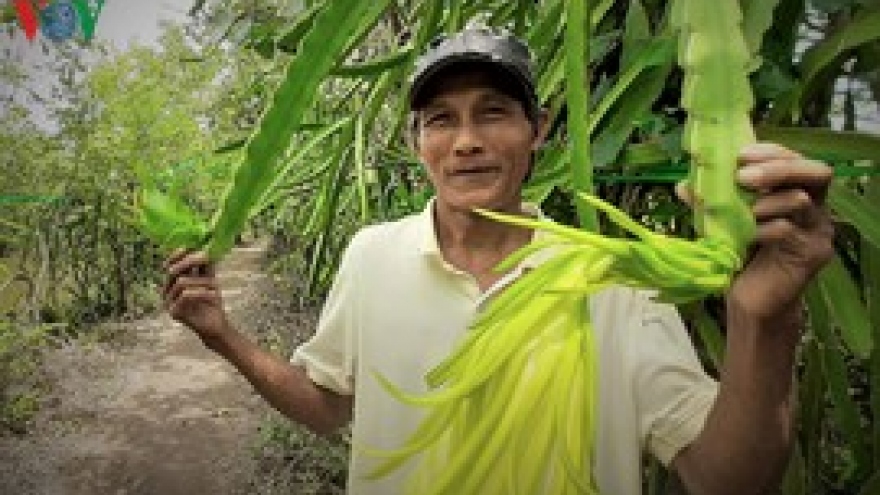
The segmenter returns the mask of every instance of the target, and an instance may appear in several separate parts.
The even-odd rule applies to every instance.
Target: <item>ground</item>
[[[25,435],[0,437],[0,495],[175,495],[208,494],[341,493],[346,448],[339,438],[328,441],[303,433],[271,410],[234,368],[206,349],[192,333],[160,312],[149,318],[105,326],[111,337],[93,343],[69,342],[46,353],[43,369],[47,386],[41,409]],[[290,311],[283,290],[262,270],[266,244],[258,243],[251,247],[237,248],[220,267],[220,279],[231,318],[251,337],[281,353],[313,331],[314,311]]]

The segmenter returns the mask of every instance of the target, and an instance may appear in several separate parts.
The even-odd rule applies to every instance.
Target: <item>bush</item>
[[[46,325],[27,327],[10,320],[0,320],[0,435],[5,431],[24,433],[27,423],[38,410],[38,383],[34,377],[39,363],[40,350],[47,340],[47,332],[50,327]]]

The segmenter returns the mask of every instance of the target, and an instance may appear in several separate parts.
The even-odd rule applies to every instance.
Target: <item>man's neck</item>
[[[436,202],[433,213],[438,245],[445,259],[454,266],[473,275],[480,281],[495,278],[488,275],[498,263],[516,250],[525,245],[532,239],[532,231],[501,223],[482,216],[474,212],[451,209]],[[515,215],[523,215],[522,208],[511,206],[500,212]]]

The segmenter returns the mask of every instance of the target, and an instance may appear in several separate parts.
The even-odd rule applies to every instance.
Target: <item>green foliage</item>
[[[39,387],[34,377],[40,362],[39,350],[45,345],[48,326],[31,327],[8,319],[0,319],[0,435],[7,431],[18,433],[25,431],[26,425],[38,408]]]
[[[569,15],[566,19],[564,40],[565,48],[565,93],[567,113],[567,128],[571,134],[570,155],[571,180],[569,184],[579,191],[589,194],[593,194],[593,166],[590,160],[590,131],[585,116],[589,114],[590,85],[587,80],[587,65],[590,58],[587,49],[591,31],[588,13],[587,2],[580,0],[566,1],[566,11]],[[577,195],[574,199],[580,225],[586,230],[598,231],[598,220],[594,211]]]
[[[24,418],[36,403],[28,385],[29,367],[47,343],[35,337],[43,332],[60,339],[91,330],[90,324],[109,318],[128,318],[156,308],[160,252],[136,227],[134,211],[135,193],[142,180],[179,191],[190,207],[202,212],[215,208],[217,186],[227,179],[227,159],[209,152],[240,132],[233,120],[246,111],[239,106],[241,76],[222,53],[213,53],[199,62],[180,62],[195,58],[189,42],[181,29],[170,29],[162,39],[163,51],[138,47],[126,53],[103,56],[100,50],[60,52],[51,68],[58,77],[51,97],[42,98],[43,110],[53,121],[46,129],[30,123],[28,108],[14,100],[0,135],[0,195],[24,198],[14,203],[0,205],[0,310],[3,320],[0,364],[0,407],[9,418]],[[10,63],[0,75],[4,82],[25,92],[30,84]],[[88,74],[82,72],[86,58],[90,59]]]
[[[217,259],[226,253],[268,187],[275,181],[278,157],[287,149],[292,134],[303,120],[306,110],[312,103],[318,86],[329,71],[346,52],[352,37],[356,36],[361,26],[371,24],[383,11],[387,2],[359,3],[357,9],[348,3],[337,1],[330,3],[316,15],[315,24],[324,28],[308,30],[302,41],[302,51],[291,63],[284,81],[275,92],[274,100],[261,121],[260,127],[245,148],[245,160],[238,170],[225,196],[223,206],[215,216],[212,224],[210,241],[206,248],[212,258]]]

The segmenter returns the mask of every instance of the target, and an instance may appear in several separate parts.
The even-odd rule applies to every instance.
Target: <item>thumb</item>
[[[686,179],[676,183],[675,188],[675,193],[678,198],[689,206],[693,207],[694,197],[690,182]]]

